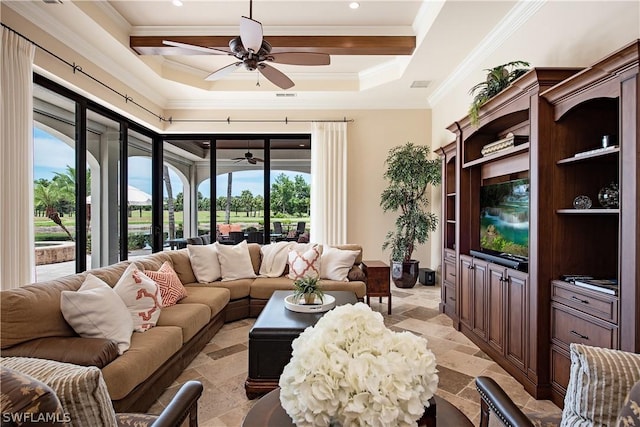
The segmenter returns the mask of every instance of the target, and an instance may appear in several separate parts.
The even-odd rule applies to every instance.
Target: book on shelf
[[[578,286],[597,291],[606,293],[612,295],[617,295],[619,286],[618,285],[618,279],[580,279],[576,279],[572,282]]]

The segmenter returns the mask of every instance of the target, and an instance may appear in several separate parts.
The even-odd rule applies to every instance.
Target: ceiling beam
[[[272,53],[287,52],[309,52],[324,53],[332,55],[410,55],[414,52],[416,44],[414,36],[266,36],[265,38],[272,46]],[[195,55],[207,53],[163,45],[163,39],[205,47],[210,47],[218,49],[229,50],[228,42],[236,36],[130,36],[130,47],[140,55]]]

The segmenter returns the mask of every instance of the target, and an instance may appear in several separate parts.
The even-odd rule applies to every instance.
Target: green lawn
[[[42,240],[46,236],[59,236],[64,239],[65,233],[54,222],[45,217],[34,217],[36,240]],[[243,212],[236,213],[232,212],[230,218],[230,223],[236,224],[240,223],[245,227],[253,226],[261,229],[264,222],[262,215],[254,216],[248,216]],[[151,225],[151,211],[144,211],[133,210],[128,220],[128,224],[135,229],[139,229]],[[286,217],[272,217],[271,221],[278,221],[282,222],[284,226],[294,226],[300,221],[305,221],[307,229],[309,228],[309,217],[302,217],[288,216]],[[200,229],[209,230],[210,215],[210,211],[199,211],[197,216]],[[75,222],[76,217],[67,215],[60,219],[73,235],[74,234]],[[181,211],[174,214],[176,226],[183,224],[183,212]],[[217,211],[217,221],[220,223],[224,221],[225,211]],[[168,222],[168,214],[166,210],[164,213],[164,220],[165,226]],[[54,227],[58,229],[54,231],[44,231],[44,227],[50,230]]]

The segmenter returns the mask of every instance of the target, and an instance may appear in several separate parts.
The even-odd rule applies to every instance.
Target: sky
[[[34,128],[34,180],[42,178],[50,180],[54,177],[56,172],[65,173],[68,165],[74,168],[75,162],[75,149],[53,136],[38,128]],[[129,157],[129,184],[151,194],[151,157]],[[243,190],[247,189],[251,191],[253,195],[264,195],[262,170],[235,172],[233,178],[232,196],[239,196]],[[310,183],[310,174],[295,172],[274,170],[271,174],[272,181],[281,173],[285,173],[292,181],[296,175],[302,175],[306,182]],[[183,185],[177,174],[170,169],[170,175],[174,196],[183,190]],[[227,175],[223,174],[218,177],[216,187],[217,194],[221,196],[226,195]],[[205,197],[210,198],[208,178],[200,184],[198,189]]]

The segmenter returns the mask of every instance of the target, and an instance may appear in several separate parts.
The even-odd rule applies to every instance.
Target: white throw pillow
[[[133,322],[125,303],[112,288],[99,278],[89,273],[81,287],[76,291],[61,291],[61,309],[63,316],[76,333],[82,337],[112,339],[118,343],[119,354],[123,353],[129,348],[133,329]]]
[[[348,281],[348,274],[355,260],[359,253],[359,251],[345,250],[326,246],[323,250],[321,258],[321,267],[320,278],[325,279],[339,281]]]
[[[160,311],[163,305],[159,286],[155,281],[147,276],[132,262],[127,268],[113,289],[120,297],[124,302],[130,313],[135,331],[144,332],[155,326],[160,315]]]
[[[256,277],[251,260],[246,240],[245,240],[235,245],[223,245],[216,242],[222,277],[222,281],[228,281]]]
[[[295,250],[290,251],[288,257],[289,273],[288,278],[295,280],[308,276],[311,277],[319,277],[321,269],[321,257],[322,249],[318,245],[314,245],[309,249],[303,252],[299,252]]]
[[[191,265],[195,276],[199,283],[208,283],[213,282],[221,278],[221,268],[218,255],[218,245],[214,243],[215,244],[203,245],[187,245]]]

